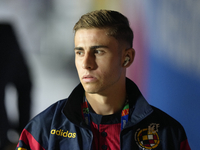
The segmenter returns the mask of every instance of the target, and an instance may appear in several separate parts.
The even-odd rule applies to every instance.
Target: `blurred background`
[[[133,64],[127,71],[127,76],[133,80],[138,86],[149,103],[161,109],[179,121],[185,129],[188,139],[190,145],[193,150],[197,150],[200,146],[199,140],[200,136],[200,58],[199,42],[200,36],[200,1],[196,0],[186,1],[188,0],[176,1],[170,0],[166,1],[158,0],[152,1],[130,0],[83,0],[77,0],[73,1],[67,0],[0,0],[0,37],[1,64],[0,77],[1,91],[6,93],[1,95],[0,100],[1,104],[0,125],[1,130],[5,127],[10,130],[5,133],[1,133],[0,137],[7,136],[10,143],[16,143],[18,139],[18,135],[16,131],[20,131],[18,120],[29,117],[33,117],[58,100],[68,97],[72,90],[79,82],[78,76],[74,64],[74,58],[73,27],[82,14],[98,9],[110,9],[119,11],[129,18],[130,24],[134,32],[134,47],[136,51],[136,57]],[[17,53],[12,52],[6,53],[10,47]],[[0,146],[4,144],[1,139]],[[4,113],[8,117],[3,117]],[[8,149],[13,150],[10,146]],[[7,128],[12,127],[12,129]]]

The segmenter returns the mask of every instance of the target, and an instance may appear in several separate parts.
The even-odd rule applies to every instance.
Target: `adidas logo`
[[[66,132],[61,129],[60,130],[52,129],[51,132],[52,135],[55,135],[65,137],[72,138],[76,138],[76,133],[74,133],[67,131]]]

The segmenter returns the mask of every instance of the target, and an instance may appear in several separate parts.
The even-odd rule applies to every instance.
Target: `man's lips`
[[[82,78],[83,81],[86,82],[93,82],[97,79],[93,76],[91,75],[84,75]]]

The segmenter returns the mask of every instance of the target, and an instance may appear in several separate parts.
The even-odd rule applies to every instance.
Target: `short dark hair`
[[[112,36],[118,40],[121,41],[123,41],[130,45],[131,48],[133,44],[133,37],[134,37],[132,29],[130,27],[127,17],[116,11],[108,10],[95,10],[97,11],[93,11],[82,16],[81,17],[77,23],[75,24],[74,28],[73,28],[75,32],[80,29],[86,29],[95,28],[104,29],[108,29],[107,35]]]

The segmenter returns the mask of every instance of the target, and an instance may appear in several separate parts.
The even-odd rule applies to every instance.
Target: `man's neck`
[[[93,94],[85,93],[86,95],[86,97],[92,108],[96,114],[104,115],[108,115],[113,114],[121,110],[125,102],[126,98],[126,95],[125,86],[124,89],[120,89],[120,91],[116,91],[112,93],[108,93],[110,94],[108,95]]]

